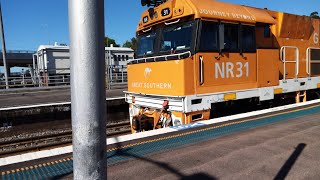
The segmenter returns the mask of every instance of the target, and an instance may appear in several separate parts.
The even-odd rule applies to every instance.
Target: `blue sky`
[[[68,15],[67,0],[1,0],[5,33],[6,43],[8,50],[36,50],[40,44],[52,44],[55,42],[69,44],[68,25]],[[147,8],[140,5],[140,0],[127,0],[117,1],[105,0],[105,34],[115,39],[118,44],[122,44],[127,40],[135,36],[135,32],[141,13]],[[313,11],[320,11],[320,0],[269,0],[265,1],[257,0],[219,0],[221,1],[263,8],[265,7],[269,9],[304,15],[308,15]]]

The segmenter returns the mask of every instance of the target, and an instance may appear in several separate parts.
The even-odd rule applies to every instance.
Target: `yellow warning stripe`
[[[67,158],[67,160],[65,159],[54,161],[49,162],[36,165],[22,168],[18,169],[14,169],[10,171],[12,172],[8,171],[1,172],[2,175],[4,175],[17,172],[31,169],[36,168],[53,164],[57,164],[64,161],[70,160],[73,158],[69,159],[71,158]]]
[[[252,118],[240,121],[232,122],[227,123],[211,127],[201,129],[175,135],[168,136],[160,138],[150,140],[142,141],[138,143],[129,144],[127,145],[113,148],[107,149],[107,152],[111,152],[112,151],[121,149],[138,145],[145,144],[152,142],[169,139],[182,136],[196,133],[218,128],[223,127],[229,126],[231,125],[238,124],[242,123],[256,120],[261,119],[268,118],[266,117],[271,117],[279,115],[286,114],[299,111],[305,110],[320,106],[320,104],[316,105],[314,105],[312,106],[294,110],[290,110],[285,112],[281,112],[273,114],[261,116],[261,117]]]

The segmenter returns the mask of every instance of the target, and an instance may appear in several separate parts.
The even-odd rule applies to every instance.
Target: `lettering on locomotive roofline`
[[[158,83],[154,83],[138,82],[132,82],[132,85],[130,85],[134,88],[138,88],[151,89],[172,89],[172,83],[164,83],[162,82]]]
[[[225,17],[230,17],[239,19],[250,20],[255,21],[255,17],[254,16],[250,16],[242,14],[233,13],[227,12],[218,11],[205,9],[201,9],[199,10],[200,14],[206,14],[218,16]]]
[[[241,62],[236,62],[235,64],[231,62],[222,62],[221,65],[217,62],[215,64],[215,77],[216,79],[221,78],[235,78],[233,77],[239,78],[243,77],[245,75],[245,77],[249,77],[249,64],[250,63],[246,62],[244,64]],[[245,70],[245,73],[244,72]]]

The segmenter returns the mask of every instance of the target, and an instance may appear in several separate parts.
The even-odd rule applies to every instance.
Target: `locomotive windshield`
[[[162,52],[166,51],[175,50],[189,49],[191,45],[192,39],[193,23],[189,23],[183,25],[170,27],[165,27],[162,34],[161,44],[161,48],[160,51]]]
[[[139,45],[137,51],[137,55],[140,56],[150,55],[154,53],[154,48],[156,33],[151,33],[149,34],[143,35],[139,37],[138,38],[138,43]]]
[[[138,36],[138,47],[136,53],[138,57],[152,56],[157,55],[170,54],[174,51],[182,51],[190,49],[192,45],[192,43],[195,38],[192,33],[193,33],[195,21],[187,22],[177,24],[167,25],[158,29],[154,32]]]

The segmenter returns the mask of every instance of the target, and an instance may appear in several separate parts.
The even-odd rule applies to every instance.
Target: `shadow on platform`
[[[306,144],[304,143],[300,143],[296,148],[294,151],[285,163],[281,168],[275,177],[274,180],[281,180],[285,179],[291,169],[295,163],[298,158],[299,157],[306,146]]]
[[[141,156],[128,152],[128,150],[124,150],[119,147],[121,147],[121,143],[117,143],[117,149],[115,155],[118,156],[124,156],[133,158],[137,159],[150,163],[171,173],[177,176],[182,180],[191,180],[195,179],[208,180],[217,180],[217,178],[208,175],[208,174],[200,172],[201,173],[197,173],[190,175],[186,175],[181,172],[168,164],[169,163],[160,162],[150,158],[148,158]],[[117,137],[116,138],[118,141]]]

